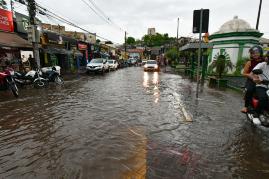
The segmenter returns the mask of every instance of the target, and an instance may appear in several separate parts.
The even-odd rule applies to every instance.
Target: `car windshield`
[[[108,62],[109,64],[113,64],[113,60],[109,60]]]
[[[147,64],[157,64],[157,62],[152,60],[151,61],[147,61]]]
[[[103,59],[99,58],[101,59],[94,59],[89,63],[103,63]]]

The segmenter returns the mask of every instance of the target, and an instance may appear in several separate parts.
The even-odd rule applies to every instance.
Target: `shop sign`
[[[27,29],[29,25],[29,17],[25,15],[15,12],[16,20],[17,28],[16,26],[16,31],[19,32],[23,33],[27,33]]]
[[[87,50],[88,48],[89,47],[85,44],[83,44],[79,43],[78,45],[78,49],[81,50]]]
[[[7,10],[0,9],[0,30],[4,31],[13,32],[14,30],[13,17],[11,11],[7,11]]]

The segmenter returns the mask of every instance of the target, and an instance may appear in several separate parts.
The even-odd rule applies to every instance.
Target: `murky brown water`
[[[137,179],[148,178],[157,179],[172,178],[269,178],[269,139],[268,130],[257,129],[253,128],[244,120],[244,116],[238,112],[242,104],[240,95],[229,91],[223,92],[205,89],[198,104],[193,100],[195,85],[176,75],[160,73],[145,73],[140,67],[124,69],[101,76],[84,76],[79,79],[67,82],[64,87],[52,86],[48,89],[38,90],[32,88],[21,90],[19,99],[14,99],[9,93],[0,92],[0,178],[67,178],[126,179],[133,178]]]

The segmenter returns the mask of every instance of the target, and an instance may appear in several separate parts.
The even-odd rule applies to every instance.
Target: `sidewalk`
[[[65,81],[69,81],[79,78],[84,75],[86,74],[86,69],[85,67],[81,67],[77,72],[63,72],[62,75]]]

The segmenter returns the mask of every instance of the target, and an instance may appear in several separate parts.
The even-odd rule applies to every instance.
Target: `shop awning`
[[[16,34],[15,33],[1,32],[0,30],[0,46],[4,47],[8,47],[23,48],[30,48],[32,47],[31,43],[30,43],[22,38]]]
[[[184,46],[178,49],[181,51],[188,50],[200,49],[199,48],[199,43],[189,43]],[[207,43],[202,43],[201,46],[202,49],[206,49],[214,47],[211,45],[213,44]]]

